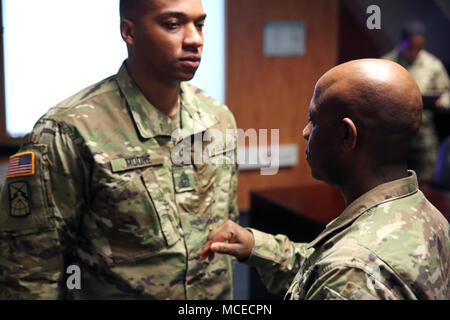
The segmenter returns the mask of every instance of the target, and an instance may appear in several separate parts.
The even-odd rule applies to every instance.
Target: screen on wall
[[[3,0],[3,20],[4,34],[6,116],[8,133],[13,137],[19,137],[29,132],[35,123],[47,110],[61,101],[90,85],[116,73],[127,55],[126,47],[120,36],[119,1],[103,0]],[[224,37],[225,33],[224,0],[203,0],[204,9],[208,16],[204,28],[205,42],[204,53],[201,66],[192,82],[196,86],[200,87],[213,97],[224,102]]]

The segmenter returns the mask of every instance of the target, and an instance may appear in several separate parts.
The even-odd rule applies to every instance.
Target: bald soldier
[[[264,283],[271,291],[284,294],[286,299],[449,299],[450,237],[449,223],[435,207],[427,200],[419,189],[416,174],[406,168],[406,151],[421,122],[422,101],[420,92],[414,80],[402,66],[386,60],[367,59],[352,61],[335,67],[322,76],[317,84],[309,108],[309,121],[303,131],[304,138],[308,140],[306,156],[314,177],[340,189],[347,207],[335,220],[331,221],[317,238],[310,243],[294,243],[282,235],[273,236],[254,229],[245,229],[232,222],[227,222],[216,230],[201,252],[201,259],[214,259],[214,253],[227,253],[257,268]]]
[[[232,257],[222,256],[212,262],[199,260],[199,251],[206,241],[209,232],[229,219],[238,221],[236,201],[237,172],[235,163],[230,160],[236,151],[235,139],[227,133],[235,127],[235,121],[228,108],[185,82],[193,78],[201,59],[203,44],[202,31],[206,15],[199,0],[121,0],[121,35],[128,48],[128,58],[115,75],[89,87],[64,101],[46,113],[25,138],[20,152],[11,159],[0,202],[0,299],[56,299],[60,298],[99,299],[232,299]],[[191,161],[198,149],[210,158]],[[211,139],[203,139],[210,132],[215,132],[214,148],[210,148]],[[191,140],[200,144],[189,149]]]

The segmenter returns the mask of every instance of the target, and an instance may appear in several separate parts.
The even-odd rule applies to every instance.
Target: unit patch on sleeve
[[[17,218],[22,218],[28,216],[31,212],[31,190],[28,183],[24,181],[20,181],[8,184],[9,192],[10,216]]]
[[[35,175],[35,156],[34,152],[25,152],[23,153],[17,154],[10,157],[7,171],[6,175],[6,179],[15,177]]]

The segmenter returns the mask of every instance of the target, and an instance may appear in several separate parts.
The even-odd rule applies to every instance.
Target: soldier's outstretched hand
[[[207,258],[212,261],[215,253],[229,254],[240,260],[244,260],[248,258],[252,251],[254,246],[254,238],[252,232],[244,228],[232,221],[228,220],[209,235],[208,240],[209,240],[200,251],[200,259],[203,260]]]

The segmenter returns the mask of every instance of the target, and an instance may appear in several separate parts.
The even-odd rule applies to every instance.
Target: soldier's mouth
[[[193,68],[198,68],[200,64],[201,58],[201,56],[197,55],[193,55],[185,57],[179,59],[182,65]]]

